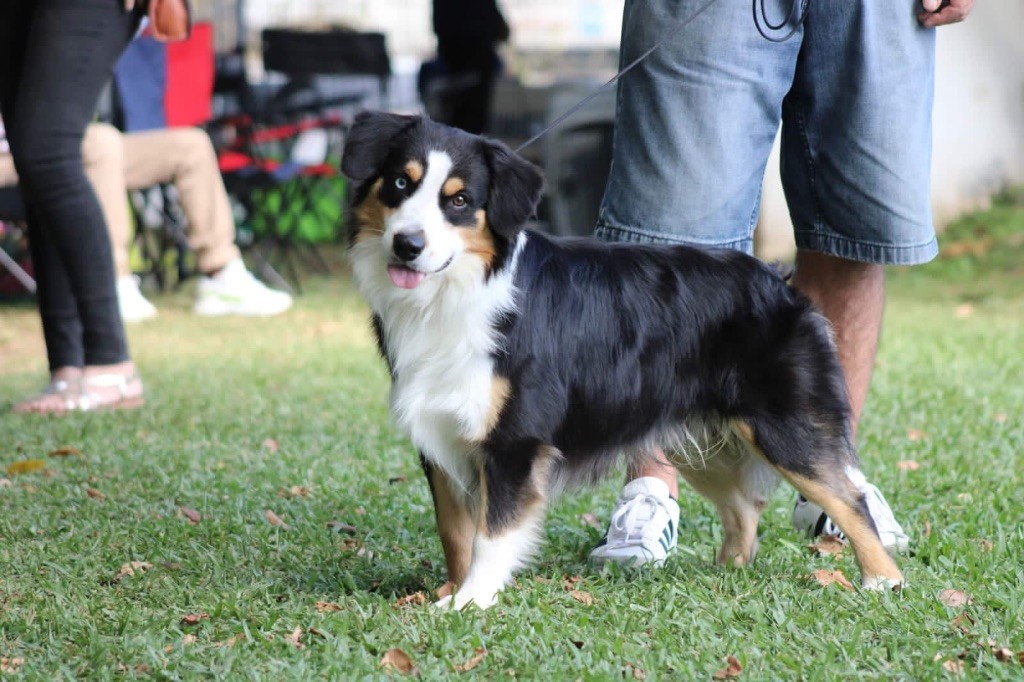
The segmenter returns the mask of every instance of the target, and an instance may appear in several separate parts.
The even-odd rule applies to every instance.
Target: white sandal
[[[79,411],[112,410],[127,409],[139,407],[144,404],[143,385],[140,377],[134,371],[129,374],[117,373],[97,374],[80,378],[78,400],[74,409]]]

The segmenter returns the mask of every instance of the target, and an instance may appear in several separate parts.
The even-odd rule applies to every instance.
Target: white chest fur
[[[516,259],[526,239],[521,234],[507,267],[484,283],[483,264],[474,257],[457,258],[445,272],[427,278],[412,291],[393,287],[386,273],[386,264],[378,244],[356,244],[352,260],[357,284],[380,319],[394,378],[391,394],[391,409],[397,423],[426,457],[467,490],[474,470],[475,445],[486,433],[490,416],[494,367],[492,356],[500,340],[494,329],[494,320],[515,306],[514,276]]]

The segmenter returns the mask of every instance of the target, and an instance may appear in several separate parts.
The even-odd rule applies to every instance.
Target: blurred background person
[[[94,123],[89,126],[84,139],[83,152],[86,171],[95,189],[109,226],[117,280],[117,294],[124,321],[138,321],[153,317],[158,311],[142,294],[129,266],[129,251],[132,235],[132,225],[126,197],[127,191],[168,183],[174,184],[186,218],[189,245],[195,252],[199,282],[194,311],[200,315],[272,316],[285,311],[293,304],[290,294],[268,288],[247,270],[235,242],[236,231],[230,203],[218,166],[216,155],[208,135],[198,128],[182,127],[157,129],[143,132],[123,133],[108,124]]]
[[[113,65],[138,26],[140,15],[119,0],[7,0],[0,11],[0,106],[29,219],[28,236],[38,288],[37,294],[50,371],[50,382],[38,395],[15,404],[14,411],[51,413],[78,410],[132,407],[143,403],[143,387],[130,356],[116,297],[114,267],[107,227],[99,204],[84,171],[81,152],[82,138],[103,87],[111,77]]]
[[[420,77],[419,88],[424,99],[436,98],[440,109],[433,116],[442,122],[475,134],[485,133],[488,125],[495,82],[501,71],[501,60],[497,51],[498,45],[508,40],[510,35],[509,27],[494,0],[433,0],[433,29],[437,39],[437,60],[424,64]]]

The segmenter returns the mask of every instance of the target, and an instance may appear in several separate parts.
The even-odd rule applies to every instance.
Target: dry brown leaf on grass
[[[306,486],[294,485],[289,488],[280,487],[277,494],[281,497],[306,498],[312,493],[312,486]]]
[[[917,461],[909,460],[898,461],[896,467],[901,470],[908,471],[915,471],[920,469],[921,465]]]
[[[357,528],[353,525],[337,521],[330,521],[325,524],[331,531],[338,533],[345,533],[349,535],[355,535],[357,532]]]
[[[994,544],[992,541],[985,539],[981,539],[978,543],[980,552],[991,552],[994,548]]]
[[[821,556],[827,556],[832,555],[837,556],[841,556],[846,546],[845,542],[837,536],[831,535],[822,535],[816,542],[805,545],[812,553]]]
[[[742,666],[736,657],[730,654],[726,659],[727,664],[725,668],[714,673],[712,678],[720,680],[736,678],[742,673]]]
[[[246,635],[243,633],[238,633],[221,642],[216,642],[212,645],[217,648],[233,648],[237,643],[246,639]]]
[[[180,621],[181,625],[190,626],[198,624],[200,621],[209,619],[210,617],[208,613],[202,612],[204,613],[191,613],[181,617]]]
[[[404,475],[400,475],[396,476],[388,478],[388,483],[392,485],[400,483],[403,483],[407,481],[407,477]]]
[[[582,524],[598,530],[603,530],[603,525],[595,514],[587,512],[580,515],[580,519]]]
[[[184,518],[191,524],[198,524],[202,518],[201,514],[196,510],[192,508],[182,506],[179,507],[179,511]]]
[[[948,672],[955,675],[963,674],[965,666],[964,662],[961,660],[947,660],[941,666]]]
[[[300,640],[303,634],[302,627],[296,626],[294,630],[286,637],[287,641],[293,645],[297,649],[303,649],[305,646]]]
[[[269,451],[269,452],[273,454],[279,452],[279,444],[277,440],[272,438],[267,438],[262,443],[262,447]]]
[[[954,313],[955,317],[962,319],[966,318],[972,315],[974,311],[974,307],[970,304],[961,304],[954,309]]]
[[[95,488],[88,487],[86,491],[87,497],[98,500],[102,500],[106,499],[106,495],[102,492]]]
[[[812,577],[824,587],[834,583],[847,590],[853,590],[854,588],[852,584],[845,576],[841,570],[837,570],[831,571],[823,569],[813,571]]]
[[[152,568],[152,564],[144,561],[133,561],[122,564],[118,572],[114,578],[108,584],[116,584],[120,582],[125,578],[141,574]]]
[[[932,530],[932,526],[930,520],[925,520],[924,525],[923,532],[923,536],[926,538],[930,537]]]
[[[1007,420],[1007,413],[998,413],[993,416],[993,420],[998,423],[1005,423]]]
[[[998,661],[1003,662],[1009,662],[1015,659],[1014,651],[1006,647],[993,647],[992,652]]]
[[[917,429],[909,429],[907,432],[907,437],[910,441],[915,442],[928,438],[924,431]]]
[[[975,623],[974,619],[965,611],[954,617],[951,623],[953,626],[963,634],[969,634],[969,626],[973,626]]]
[[[46,466],[46,461],[39,459],[32,459],[13,462],[8,465],[5,470],[6,474],[10,476],[34,473],[43,470]]]
[[[337,612],[342,610],[341,605],[333,602],[317,601],[315,605],[316,610],[322,613],[333,612]]]
[[[947,588],[939,592],[938,597],[939,601],[948,607],[955,608],[971,604],[973,600],[967,593],[955,589]]]
[[[25,661],[24,657],[0,657],[0,672],[13,674],[18,673],[22,665],[24,665]]]
[[[267,509],[264,513],[265,518],[270,525],[284,528],[288,527],[286,523],[275,513],[271,510]]]
[[[624,668],[623,674],[633,679],[642,680],[647,678],[646,672],[642,667],[635,663],[627,663]]]
[[[196,635],[190,633],[183,636],[182,641],[182,645],[185,646],[193,644],[197,641]]]
[[[9,479],[5,478],[0,478],[0,488],[10,487],[13,486],[13,482]]]
[[[48,453],[48,457],[58,457],[79,456],[83,455],[82,451],[77,448],[69,446],[63,446],[53,450]]]
[[[447,581],[434,591],[437,599],[442,599],[446,597],[450,596],[454,593],[454,589],[455,585],[452,581]]]
[[[562,586],[564,590],[569,591],[575,589],[575,586],[582,581],[582,576],[578,575],[574,575],[572,576],[563,576],[562,581]]]
[[[454,669],[458,672],[467,672],[478,666],[488,654],[487,650],[482,647],[477,647],[475,650],[474,655],[464,663],[460,664],[454,664]]]
[[[596,600],[590,593],[578,590],[571,590],[569,593],[573,599],[585,605],[592,605]]]
[[[398,648],[393,648],[384,653],[379,665],[387,670],[392,670],[401,674],[406,675],[415,673],[416,668],[411,658],[405,652]]]
[[[425,604],[428,601],[426,596],[421,590],[398,599],[394,602],[394,606],[398,608],[415,605],[416,606]]]

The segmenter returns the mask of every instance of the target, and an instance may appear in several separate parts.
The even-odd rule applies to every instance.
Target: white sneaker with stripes
[[[670,496],[668,486],[658,478],[642,477],[628,483],[615,503],[606,534],[590,554],[591,561],[600,566],[610,562],[626,566],[638,566],[646,564],[661,565],[677,543],[677,533],[679,518],[679,507],[677,501]]]

